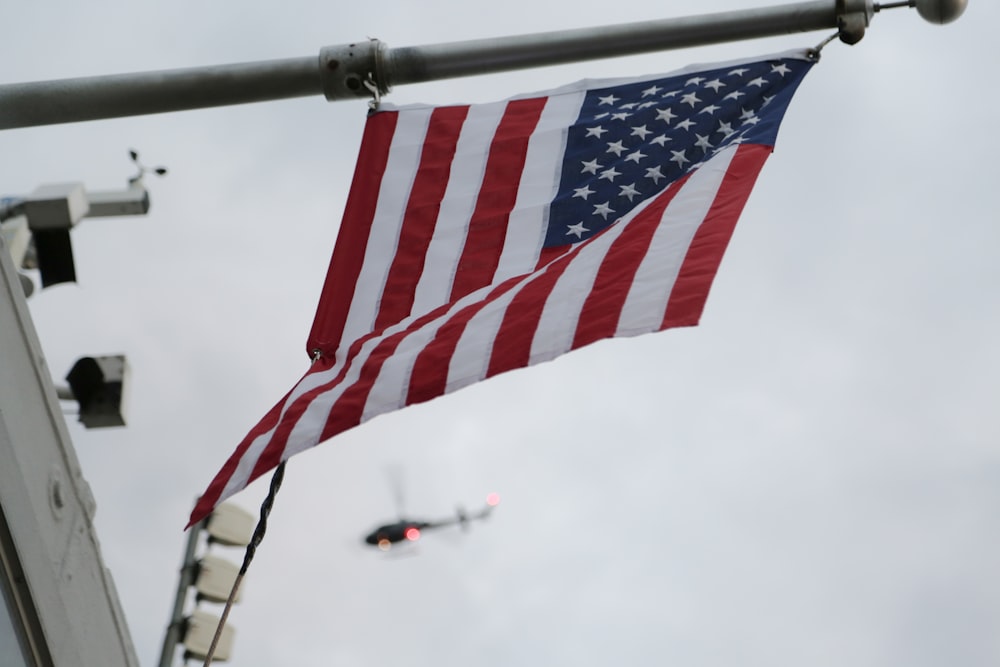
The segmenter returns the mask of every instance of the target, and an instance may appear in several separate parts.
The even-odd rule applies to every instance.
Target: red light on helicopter
[[[410,541],[416,541],[420,536],[420,530],[415,527],[410,527],[406,529],[404,534],[406,539]]]
[[[500,497],[499,494],[494,492],[489,494],[486,499],[486,504],[492,507],[498,505],[500,501]]]

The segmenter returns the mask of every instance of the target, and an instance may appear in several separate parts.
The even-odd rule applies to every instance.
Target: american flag
[[[295,387],[250,431],[201,497],[191,516],[191,525],[208,515],[220,502],[290,457],[380,414],[434,398],[502,372],[546,361],[598,340],[697,324],[722,255],[761,167],[773,148],[778,127],[795,90],[814,61],[806,50],[752,60],[689,68],[672,74],[613,80],[585,81],[555,90],[477,105],[383,107],[368,117],[350,195],[307,347],[314,363]]]

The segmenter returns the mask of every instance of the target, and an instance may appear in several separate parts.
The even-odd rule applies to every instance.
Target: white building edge
[[[0,663],[5,667],[129,667],[139,665],[110,571],[105,567],[93,523],[95,503],[80,466],[68,433],[57,395],[9,252],[0,237],[0,590],[4,599],[0,607]]]

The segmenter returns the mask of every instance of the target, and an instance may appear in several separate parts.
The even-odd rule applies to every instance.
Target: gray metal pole
[[[385,57],[389,85],[414,83],[523,68],[567,63],[824,29],[835,29],[838,25],[838,3],[827,0],[817,0],[798,4],[573,30],[393,49]]]
[[[0,85],[0,129],[5,129],[128,116],[274,100],[322,93],[321,77],[316,56],[275,61],[68,79],[28,83]]]
[[[194,583],[197,562],[196,551],[199,536],[207,524],[207,519],[191,527],[187,541],[170,621],[165,636],[160,656],[159,667],[171,667],[175,653],[176,646],[182,639],[181,633],[184,621],[184,609],[188,590]]]
[[[871,0],[813,0],[794,4],[594,28],[391,49],[376,40],[323,48],[318,57],[40,82],[0,85],[0,129],[5,129],[229,105],[321,94],[330,100],[370,97],[375,90],[385,94],[395,85],[610,57],[825,29],[838,29],[842,40],[851,44],[861,39],[872,15],[880,8]],[[946,23],[961,14],[967,0],[910,0],[888,6],[914,6],[928,19]]]

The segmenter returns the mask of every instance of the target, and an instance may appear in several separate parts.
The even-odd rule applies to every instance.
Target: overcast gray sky
[[[798,92],[724,259],[700,327],[609,341],[375,420],[290,460],[269,528],[230,620],[237,631],[233,666],[646,664],[985,667],[1000,664],[1000,351],[1000,226],[995,206],[998,3],[974,0],[962,20],[943,28],[925,23],[911,9],[879,13],[860,45],[831,44]],[[81,181],[94,190],[120,188],[133,173],[128,148],[171,173],[148,182],[153,208],[145,218],[88,219],[73,232],[78,283],[39,290],[29,303],[50,367],[58,382],[78,356],[125,352],[133,368],[128,427],[87,432],[69,416],[71,435],[98,504],[96,526],[142,664],[155,665],[171,607],[191,505],[249,428],[291,387],[309,364],[304,348],[353,169],[367,106],[309,99],[0,132],[0,195],[22,195],[47,182]],[[4,9],[2,83],[314,55],[323,46],[376,37],[395,47],[747,8],[749,1],[594,3],[516,0],[490,5],[445,0],[354,5],[300,0],[274,3],[19,2]],[[807,34],[399,88],[389,96],[394,103],[489,101],[591,77],[638,75],[815,45],[826,33]],[[488,523],[429,536],[404,557],[389,558],[360,545],[365,532],[396,514],[391,471],[398,472],[407,513],[437,519],[498,491],[504,500]],[[233,499],[254,513],[267,488],[263,479]]]

